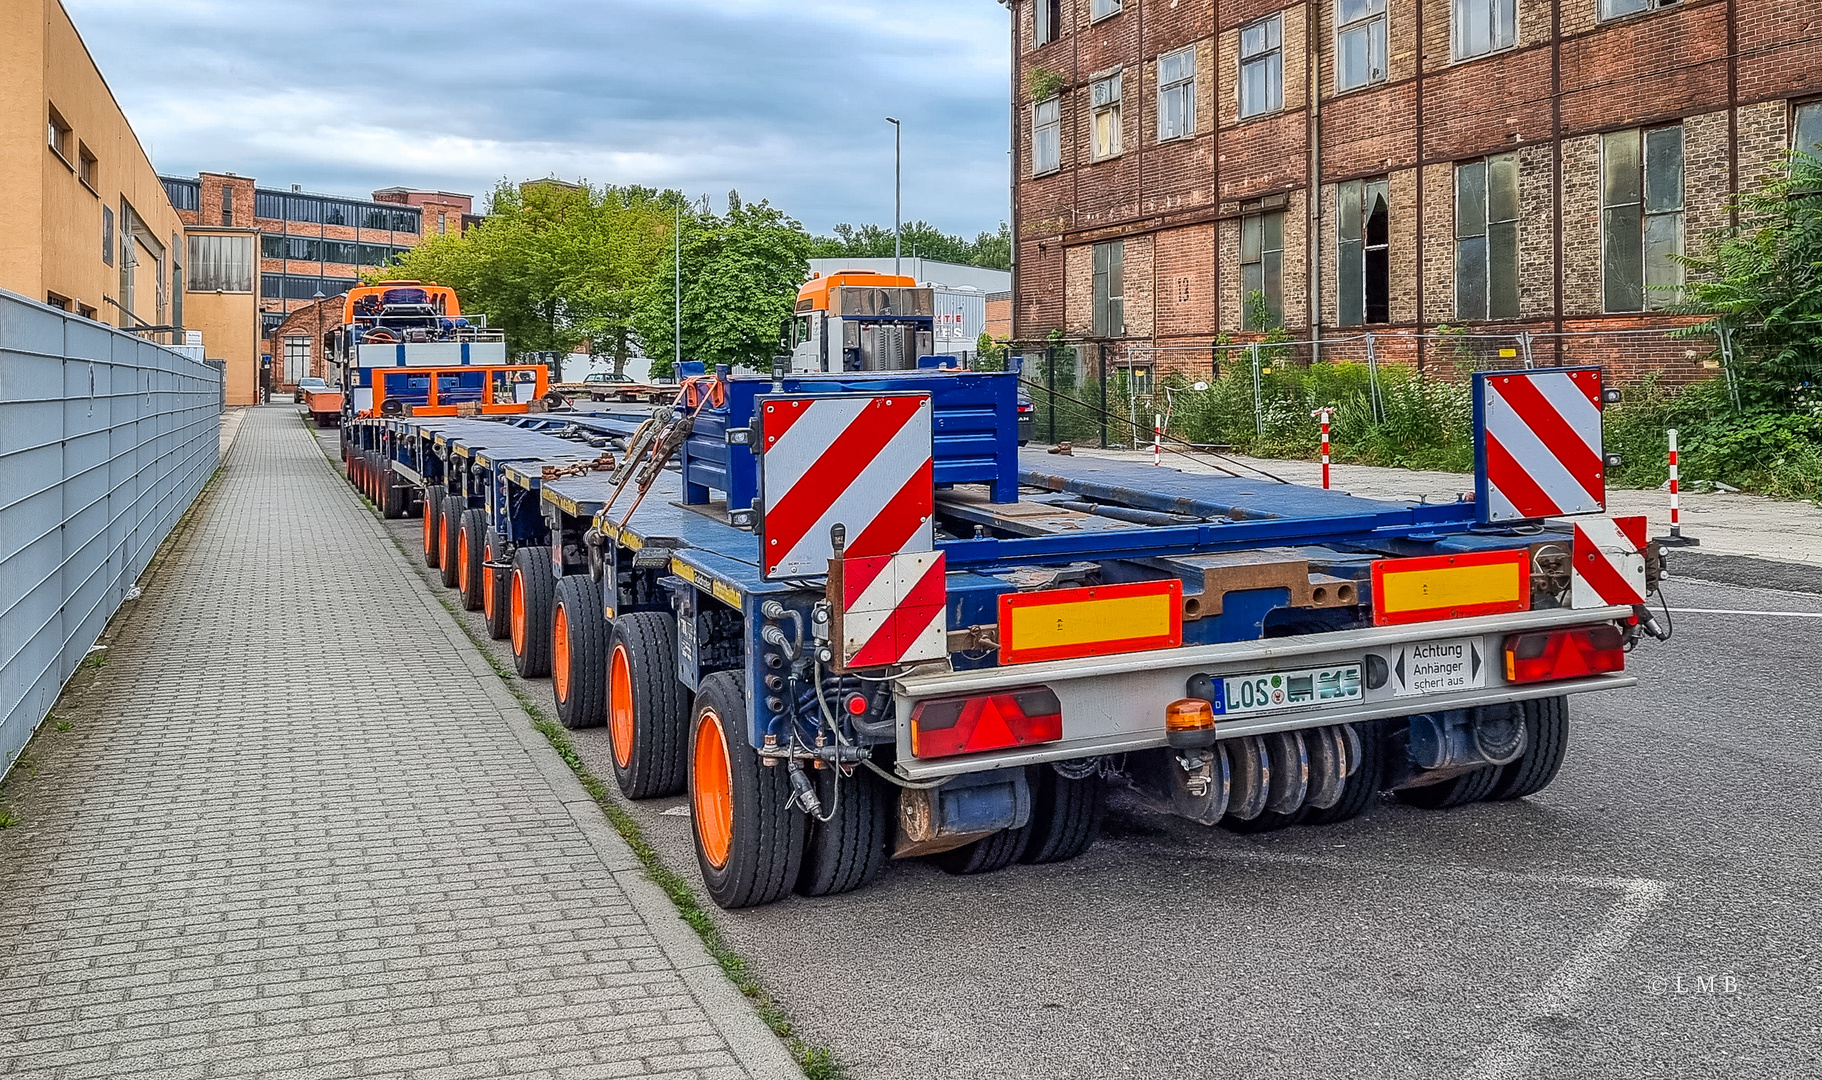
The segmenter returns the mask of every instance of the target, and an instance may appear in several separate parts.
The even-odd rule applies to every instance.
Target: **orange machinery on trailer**
[[[504,333],[486,328],[485,321],[464,318],[456,292],[449,287],[414,281],[389,281],[353,288],[345,298],[343,327],[338,335],[336,358],[341,364],[347,416],[401,415],[432,416],[524,413],[547,392],[549,373],[543,364],[508,364]]]

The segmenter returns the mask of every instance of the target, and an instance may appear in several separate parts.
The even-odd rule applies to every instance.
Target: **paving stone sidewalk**
[[[800,1077],[785,1050],[716,967],[479,654],[408,567],[380,524],[330,468],[291,407],[246,409],[224,469],[176,548],[121,619],[69,745],[31,785],[25,823],[0,833],[0,1075],[28,1077]]]

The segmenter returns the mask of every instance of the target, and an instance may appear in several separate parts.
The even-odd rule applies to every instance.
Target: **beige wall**
[[[163,261],[161,269],[144,260],[138,271],[132,312],[147,324],[169,320],[173,237],[181,238],[182,227],[151,164],[74,27],[58,0],[0,0],[0,193],[0,286],[43,302],[52,293],[74,300],[72,310],[92,308],[99,320],[122,325],[121,313],[103,297],[124,303],[120,293],[120,242],[115,237],[113,266],[103,261],[103,205],[113,208],[117,220],[123,200],[141,218]],[[67,162],[48,146],[47,120],[53,105],[71,129]],[[92,187],[77,175],[83,146],[97,159]],[[161,319],[155,275],[164,279],[166,306]]]
[[[255,404],[259,349],[257,297],[255,293],[213,293],[187,292],[185,298],[185,323],[187,328],[202,331],[206,357],[226,361],[226,404],[231,405]]]

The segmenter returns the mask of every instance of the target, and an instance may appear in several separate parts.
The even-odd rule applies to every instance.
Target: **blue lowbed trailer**
[[[385,506],[427,507],[426,556],[511,645],[521,675],[551,677],[558,717],[571,728],[607,725],[617,783],[632,799],[687,793],[706,890],[724,908],[845,891],[872,881],[890,858],[927,855],[955,874],[1075,857],[1096,837],[1104,782],[1117,776],[1156,808],[1245,832],[1340,821],[1362,812],[1381,790],[1423,808],[1528,796],[1551,782],[1565,753],[1569,694],[1633,685],[1623,660],[1642,633],[1660,633],[1646,605],[1663,565],[1640,520],[1601,518],[1600,383],[1594,368],[1476,375],[1477,493],[1444,505],[1364,499],[1253,475],[1212,475],[1017,449],[1017,375],[940,371],[692,379],[670,409],[563,426],[570,439],[492,420],[386,418],[351,422],[346,439]]]

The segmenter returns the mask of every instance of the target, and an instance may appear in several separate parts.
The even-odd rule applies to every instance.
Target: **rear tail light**
[[[1017,407],[1018,413],[1022,414],[1034,412],[1034,405],[1029,403],[1020,403]]]
[[[1014,689],[983,696],[936,698],[919,702],[913,709],[911,720],[912,755],[922,758],[944,757],[1056,741],[1062,738],[1061,701],[1049,688],[1040,686]]]
[[[1504,650],[1507,682],[1520,684],[1563,680],[1624,670],[1624,638],[1619,628],[1611,623],[1593,626],[1510,636],[1505,641]]]

